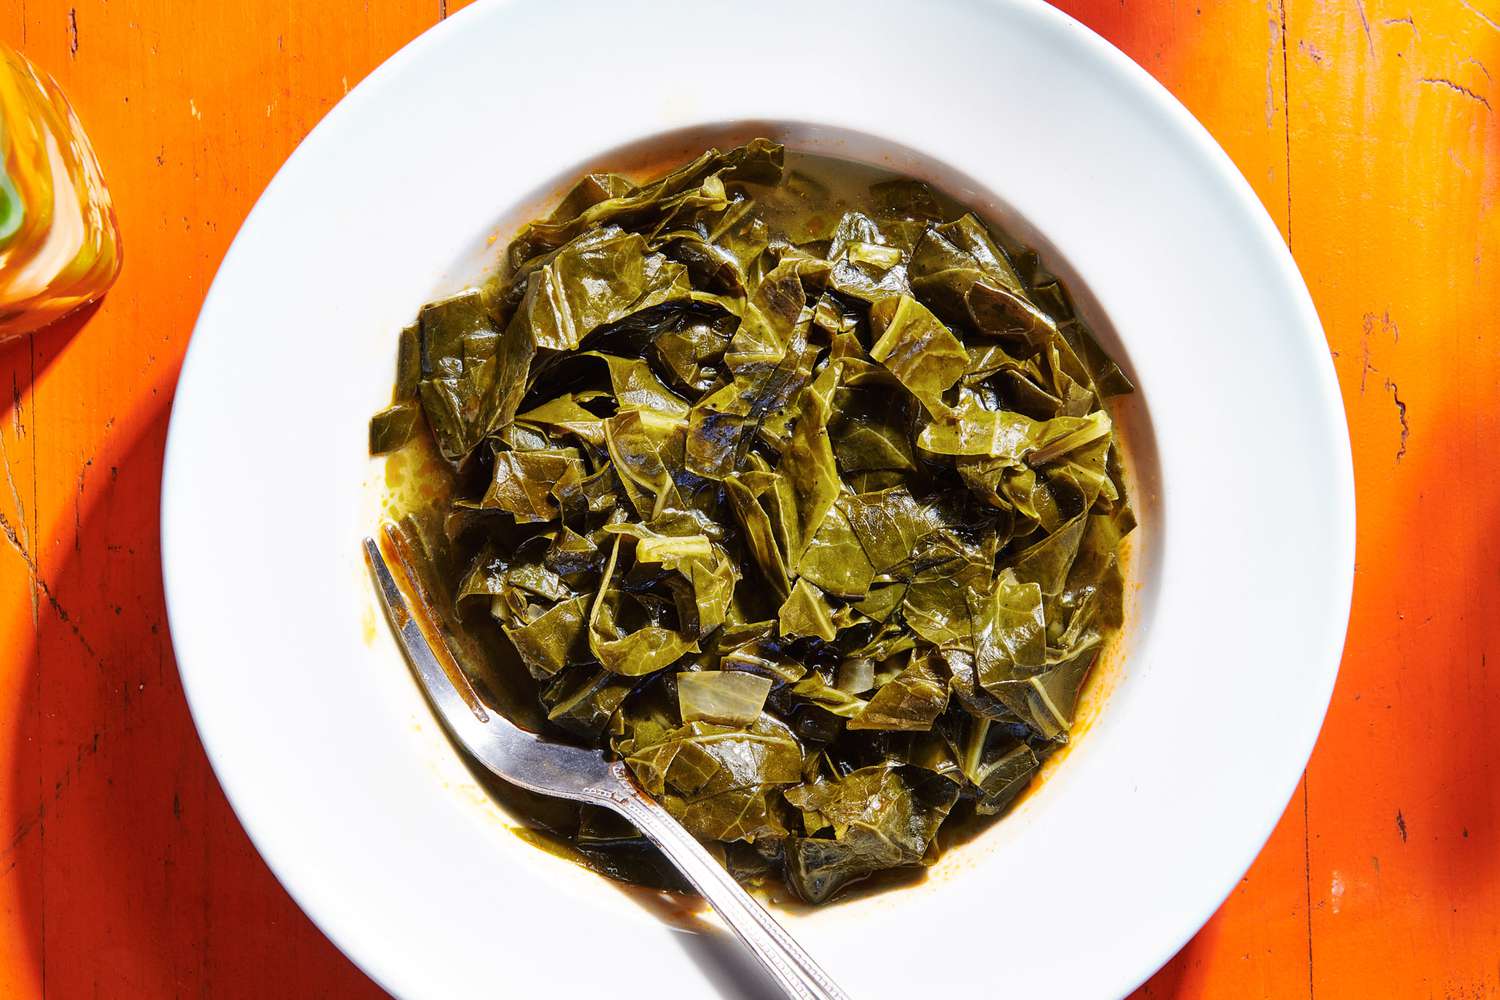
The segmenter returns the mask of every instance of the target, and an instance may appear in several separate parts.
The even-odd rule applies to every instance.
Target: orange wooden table
[[[1336,364],[1352,431],[1359,509],[1359,557],[1348,645],[1327,722],[1305,778],[1263,854],[1217,916],[1142,992],[1149,997],[1500,997],[1500,302],[1500,124],[1500,0],[1066,0],[1063,6],[1125,50],[1172,90],[1229,151],[1281,228],[1313,292]],[[163,616],[157,523],[160,464],[172,388],[200,300],[239,223],[285,156],[344,92],[396,49],[459,5],[458,0],[323,0],[319,3],[169,3],[164,0],[9,0],[0,4],[0,37],[50,70],[67,89],[94,142],[116,201],[127,249],[123,279],[99,310],[0,349],[0,835],[0,994],[6,997],[373,996],[379,993],[300,913],[255,854],[217,787],[185,709]]]

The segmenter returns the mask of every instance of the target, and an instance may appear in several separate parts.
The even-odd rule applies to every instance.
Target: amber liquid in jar
[[[115,280],[122,261],[116,218],[95,154],[74,111],[54,80],[17,52],[0,43],[0,342],[45,326],[102,295]]]

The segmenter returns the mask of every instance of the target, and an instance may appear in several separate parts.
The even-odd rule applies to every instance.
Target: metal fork
[[[418,681],[443,725],[466,751],[500,778],[531,791],[601,806],[622,815],[655,844],[691,884],[708,901],[787,995],[800,1000],[849,1000],[846,995],[788,933],[728,873],[663,807],[637,786],[623,762],[608,762],[601,752],[551,742],[519,728],[498,713],[487,709],[450,654],[438,631],[431,623],[423,630],[375,539],[365,538],[364,547],[381,602]],[[413,582],[398,547],[393,546],[393,558],[409,583]]]

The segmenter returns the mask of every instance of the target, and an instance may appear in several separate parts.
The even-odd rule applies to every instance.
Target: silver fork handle
[[[656,801],[643,792],[628,776],[617,772],[618,786],[600,790],[599,802],[624,816],[657,845],[696,890],[708,901],[789,997],[799,1000],[849,1000],[848,996],[757,901],[746,892],[713,856]]]

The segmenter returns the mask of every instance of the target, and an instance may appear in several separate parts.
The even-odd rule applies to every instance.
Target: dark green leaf
[[[927,731],[947,706],[948,689],[944,680],[938,676],[929,655],[913,654],[910,665],[894,678],[881,686],[858,715],[852,718],[848,724],[849,730]]]
[[[412,402],[398,402],[372,416],[369,428],[369,451],[371,455],[385,454],[401,448],[415,437],[419,425],[420,409]]]
[[[829,830],[831,837],[809,835],[795,838],[788,850],[788,879],[795,891],[808,902],[822,903],[845,887],[883,869],[923,863],[936,832],[956,801],[959,787],[947,779],[920,770],[889,762],[853,771],[842,778],[801,785],[786,792],[787,799],[803,813],[805,830],[810,834]]]
[[[779,611],[778,618],[781,635],[789,638],[812,636],[831,642],[837,634],[832,618],[832,610],[823,594],[805,579],[799,579]]]
[[[748,727],[725,726],[705,721],[690,722],[643,746],[633,742],[626,750],[626,762],[643,786],[662,800],[669,810],[694,833],[709,839],[730,841],[785,836],[778,805],[780,787],[797,783],[802,779],[802,752],[794,736],[786,725],[764,714]]]
[[[672,629],[656,625],[644,625],[627,631],[620,621],[621,594],[613,584],[621,543],[617,537],[593,604],[589,622],[589,646],[597,660],[609,671],[631,677],[646,675],[666,667],[688,652],[697,652],[697,642]]]

